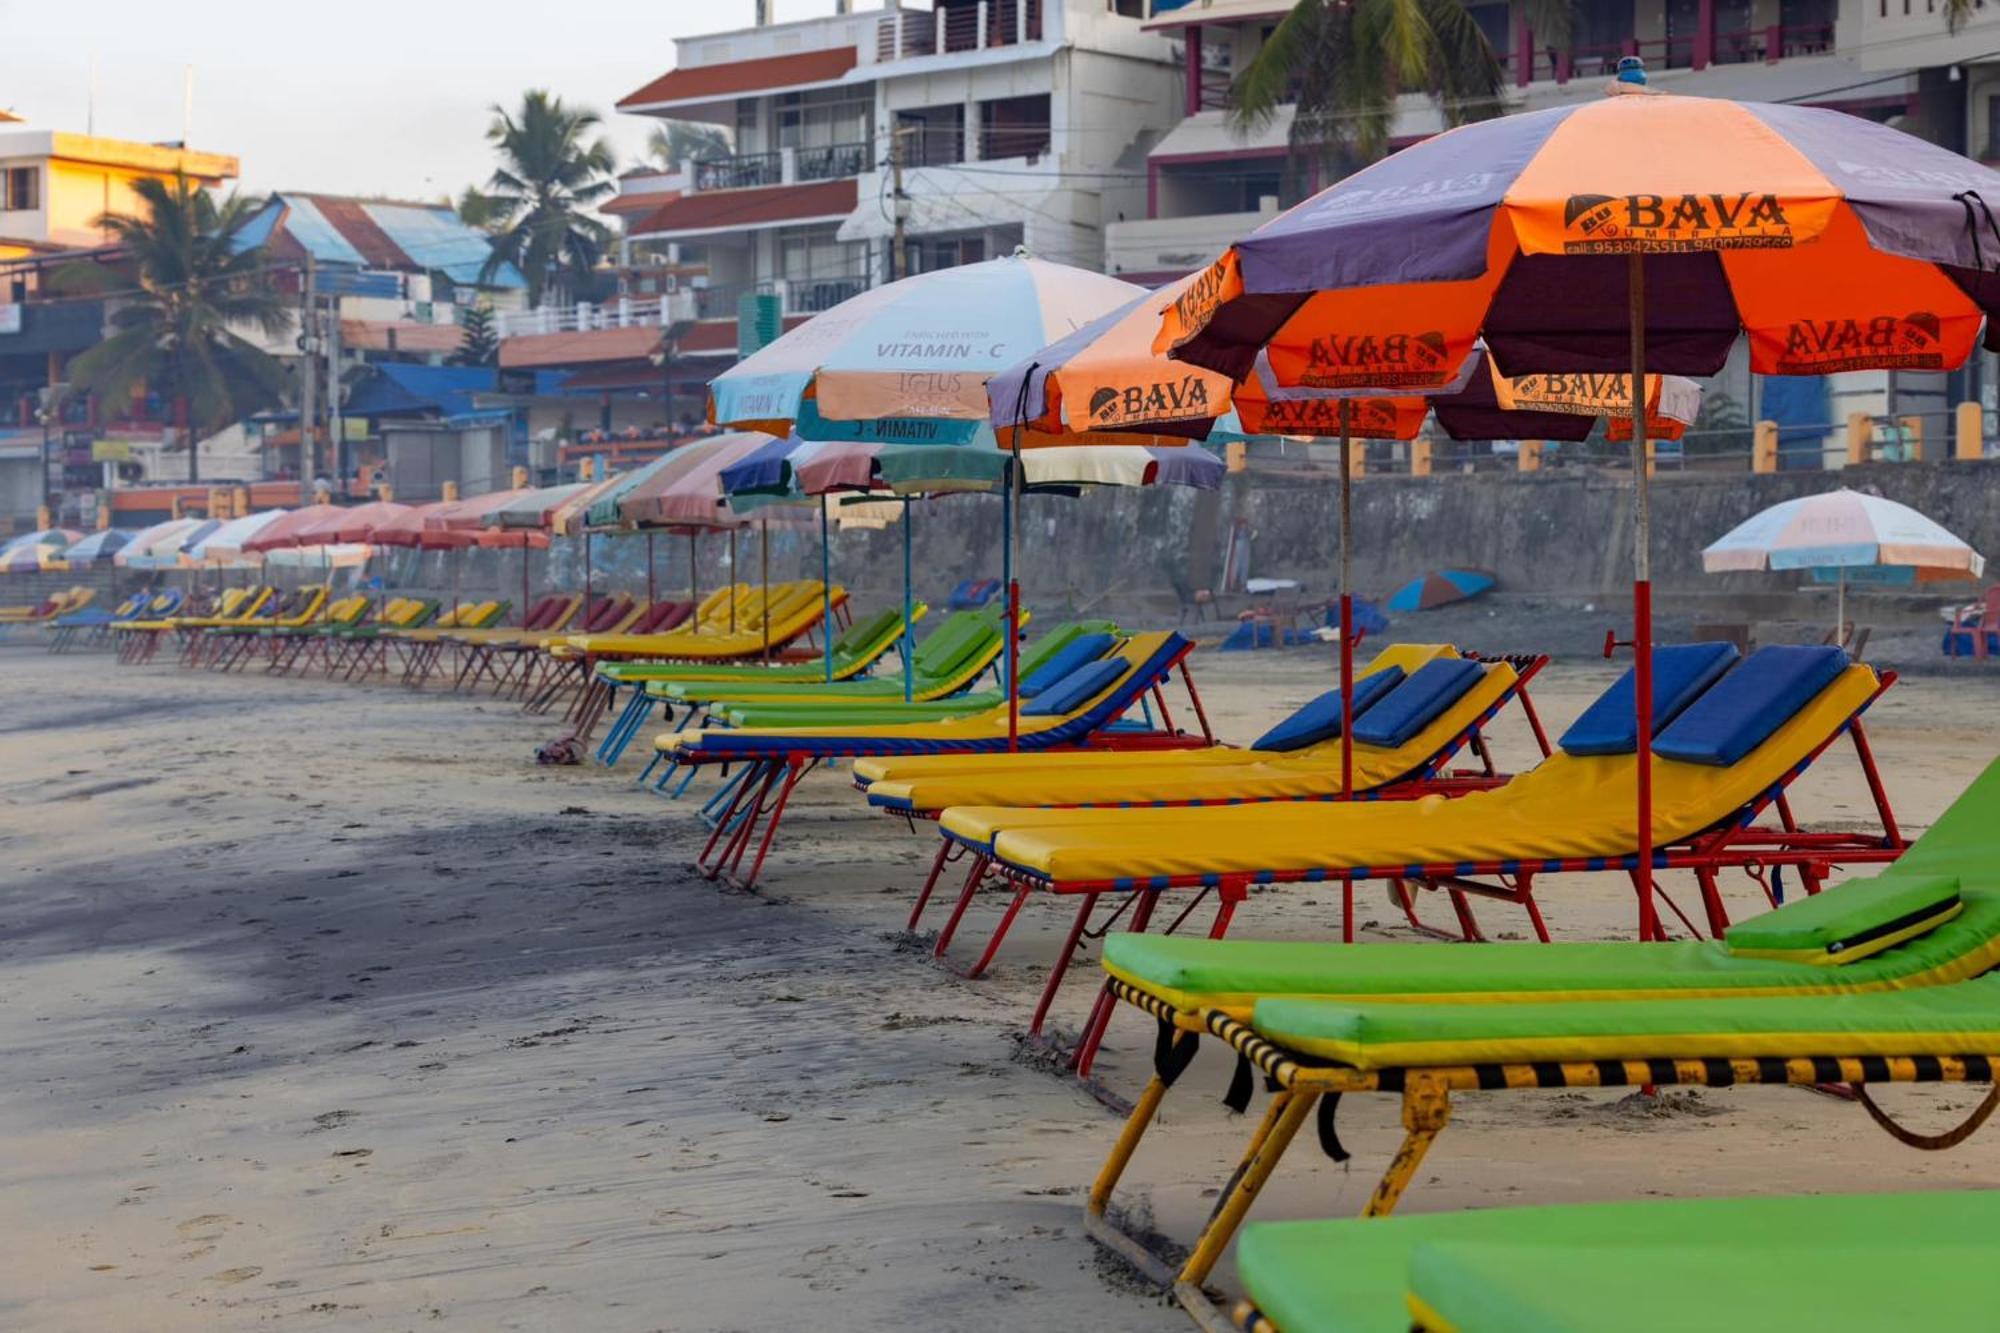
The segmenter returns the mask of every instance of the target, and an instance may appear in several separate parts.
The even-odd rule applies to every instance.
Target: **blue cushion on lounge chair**
[[[1256,740],[1251,749],[1267,751],[1288,751],[1303,748],[1338,737],[1341,730],[1340,690],[1335,689],[1316,697]],[[1406,678],[1402,667],[1390,666],[1354,680],[1352,710],[1356,718]]]
[[[1036,697],[1080,668],[1101,658],[1116,642],[1116,636],[1109,633],[1097,632],[1078,636],[1060,649],[1038,668],[1022,677],[1019,692],[1023,698]]]
[[[1048,686],[1029,704],[1020,709],[1023,715],[1038,716],[1058,716],[1072,712],[1101,692],[1129,669],[1129,664],[1117,657],[1093,662],[1079,668]]]
[[[1732,643],[1715,642],[1658,646],[1653,651],[1653,736],[1658,737],[1663,729],[1738,660],[1740,654]],[[1629,668],[1611,687],[1595,700],[1561,737],[1558,745],[1573,755],[1605,755],[1634,753],[1637,740],[1634,674]]]
[[[1734,765],[1766,739],[1839,676],[1849,664],[1848,656],[1837,646],[1772,645],[1759,649],[1692,703],[1657,739],[1653,751],[1665,758],[1714,766]]]
[[[1484,666],[1466,658],[1436,659],[1425,664],[1354,721],[1353,740],[1381,748],[1393,748],[1407,742],[1466,693],[1484,676]]]

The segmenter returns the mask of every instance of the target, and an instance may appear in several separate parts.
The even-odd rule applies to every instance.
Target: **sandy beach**
[[[1068,908],[1036,901],[989,979],[963,983],[898,936],[934,838],[864,812],[840,772],[813,778],[756,895],[719,888],[689,869],[704,834],[691,809],[631,785],[637,766],[540,769],[531,754],[557,728],[490,698],[112,665],[106,656],[49,657],[33,641],[0,648],[0,1223],[12,1241],[0,1317],[9,1329],[412,1328],[654,1330],[1078,1327],[1101,1333],[1181,1327],[1184,1319],[1084,1239],[1080,1204],[1118,1120],[1087,1092],[1016,1058],[1016,1043]],[[1932,1156],[1897,1147],[1851,1104],[1803,1090],[1750,1088],[1629,1101],[1608,1092],[1465,1098],[1403,1207],[1410,1210],[1669,1195],[2000,1185],[2000,1136]],[[2000,674],[1963,671],[1906,677],[1868,715],[1903,827],[1918,833],[1994,755]],[[1251,1127],[1219,1104],[1230,1063],[1206,1049],[1127,1178],[1161,1232],[1191,1236]],[[1357,1213],[1397,1136],[1394,1101],[1351,1101],[1341,1123],[1355,1161],[1340,1168],[1301,1145],[1269,1186],[1255,1217]],[[1194,663],[1220,734],[1242,743],[1329,682],[1325,653],[1203,654]],[[1622,878],[1557,877],[1540,894],[1560,938],[1624,937],[1634,910]],[[1293,888],[1257,893],[1236,918],[1238,936],[1337,937],[1339,891]],[[1837,748],[1794,789],[1803,821],[1839,825],[1871,814],[1851,752]],[[1543,673],[1534,695],[1553,731],[1612,679],[1612,664],[1575,654]],[[1152,1029],[1127,1010],[1116,1020],[1098,1073],[1109,1088],[1136,1091],[1150,1063]],[[1942,1126],[1975,1092],[1892,1087],[1882,1100],[1924,1128]],[[1364,940],[1411,938],[1375,888],[1358,902]],[[1511,714],[1492,737],[1507,767],[1535,757],[1526,728]],[[1096,969],[1080,965],[1057,1007],[1059,1026],[1082,1019]],[[1525,934],[1518,912],[1489,904],[1481,916],[1494,936]],[[1726,887],[1739,917],[1761,899],[1738,875]]]

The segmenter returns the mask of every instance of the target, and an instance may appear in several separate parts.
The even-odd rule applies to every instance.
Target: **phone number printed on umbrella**
[[[1565,202],[1562,250],[1570,254],[1651,252],[1672,253],[1731,248],[1790,248],[1795,242],[1792,225],[1776,195],[1747,193],[1670,195],[1640,194],[1623,196],[1573,195]]]
[[[1902,316],[1880,315],[1867,319],[1801,320],[1789,324],[1775,364],[1775,374],[1831,373],[1867,369],[1941,370],[1945,367],[1941,320],[1932,312],[1917,312]]]

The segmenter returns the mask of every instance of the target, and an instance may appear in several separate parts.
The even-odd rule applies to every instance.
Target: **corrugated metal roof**
[[[513,265],[503,265],[489,280],[480,278],[492,246],[486,234],[462,222],[448,206],[368,200],[301,193],[276,194],[266,209],[237,235],[239,250],[267,243],[280,255],[310,254],[322,264],[407,272],[441,272],[457,284],[509,288],[526,286]]]

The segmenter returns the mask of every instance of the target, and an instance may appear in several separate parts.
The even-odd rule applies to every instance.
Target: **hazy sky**
[[[487,177],[493,166],[484,135],[493,102],[514,103],[527,87],[545,87],[599,111],[622,163],[639,152],[652,122],[615,113],[612,103],[672,66],[674,36],[750,26],[753,0],[259,0],[0,0],[0,105],[41,129],[84,130],[95,62],[95,129],[101,135],[147,141],[182,138],[185,68],[193,65],[192,146],[239,156],[245,190],[285,188],[416,198],[437,197]],[[831,13],[834,0],[776,0],[779,22]]]

